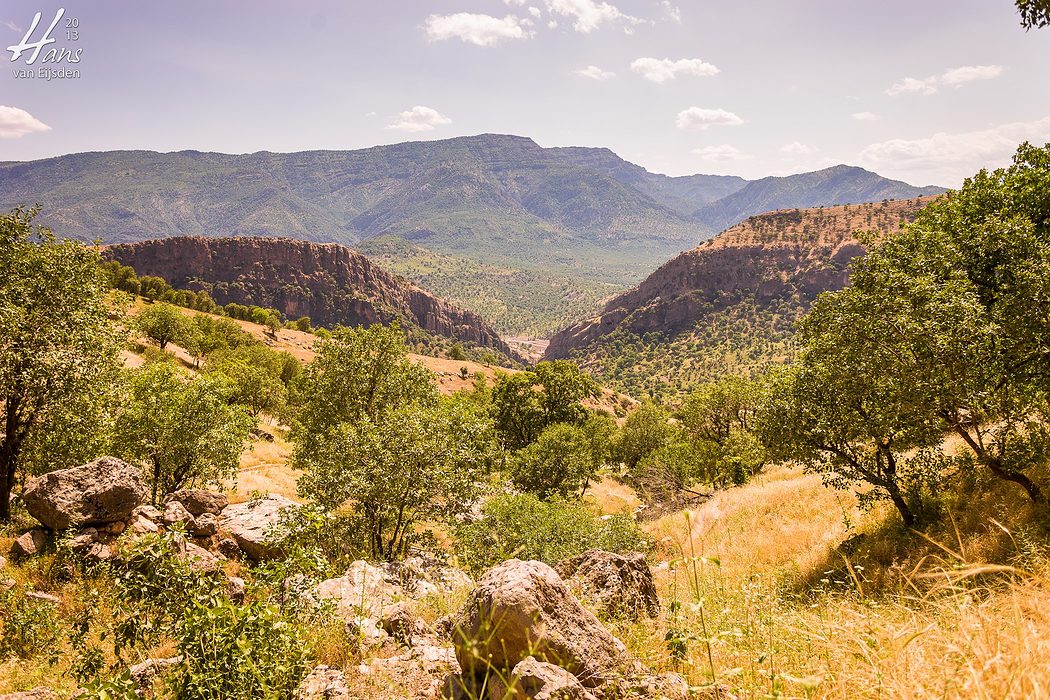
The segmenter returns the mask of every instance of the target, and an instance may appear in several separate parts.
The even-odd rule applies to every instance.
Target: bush
[[[227,698],[290,698],[306,671],[307,644],[306,635],[298,624],[283,617],[276,608],[260,602],[239,606],[219,597],[209,604],[197,603],[187,611],[178,641],[178,649],[184,660],[170,681],[176,696],[183,700],[223,700]]]
[[[534,443],[516,453],[511,462],[511,478],[515,486],[521,490],[531,492],[544,499],[554,496],[568,497],[582,491],[596,470],[587,434],[583,429],[567,424],[557,424],[547,428]]]
[[[493,497],[484,504],[481,519],[458,526],[456,536],[460,557],[471,571],[477,573],[508,559],[538,560],[552,564],[590,549],[600,549],[616,552],[643,550],[648,549],[648,541],[631,516],[619,515],[601,517],[581,502],[555,498],[545,501],[532,494],[501,494]]]
[[[24,592],[13,589],[0,593],[0,607],[4,611],[0,633],[0,658],[9,658],[30,659],[46,653],[51,664],[57,661],[62,633],[54,604],[27,597]]]

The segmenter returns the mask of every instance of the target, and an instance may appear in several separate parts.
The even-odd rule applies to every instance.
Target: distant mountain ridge
[[[0,163],[0,207],[42,204],[42,221],[64,236],[115,244],[175,236],[272,236],[352,245],[369,255],[372,240],[399,238],[416,247],[502,269],[535,273],[531,282],[553,288],[549,303],[508,308],[504,325],[527,309],[550,321],[580,308],[576,288],[582,282],[590,299],[606,288],[625,289],[676,253],[692,247],[726,225],[774,207],[824,205],[918,196],[931,190],[888,180],[858,168],[840,167],[814,173],[749,182],[739,177],[707,175],[673,177],[652,173],[604,148],[543,148],[527,137],[484,134],[438,141],[410,142],[349,151],[266,152],[238,155],[197,152],[112,151],[74,154],[36,161]],[[450,281],[435,292],[469,305],[478,292]],[[480,296],[488,300],[508,297],[494,274]],[[413,266],[387,262],[393,271],[417,279]]]
[[[493,349],[516,361],[522,360],[482,318],[470,311],[464,310],[392,275],[357,252],[337,244],[321,244],[277,238],[245,237],[227,238],[175,237],[109,246],[104,251],[105,256],[135,269],[140,276],[160,276],[176,288],[208,292],[219,304],[236,303],[276,308],[290,319],[307,316],[317,325],[368,325],[398,321],[451,340]]]
[[[865,250],[854,236],[860,229],[886,236],[914,218],[934,197],[810,209],[779,210],[751,217],[701,245],[670,260],[635,287],[610,300],[597,316],[571,325],[552,336],[545,355],[547,359],[575,358],[601,377],[608,386],[636,394],[674,394],[686,386],[728,372],[747,373],[790,356],[794,324],[820,292],[839,289],[847,284],[850,262]]]

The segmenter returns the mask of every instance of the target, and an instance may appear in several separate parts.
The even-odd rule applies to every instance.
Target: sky
[[[63,15],[33,63],[33,49],[4,51],[6,69],[0,78],[0,160],[29,160],[82,151],[125,149],[220,151],[228,153],[362,148],[382,144],[487,133],[528,135],[542,146],[602,146],[654,172],[731,174],[751,178],[807,171],[845,162],[913,183],[955,186],[979,168],[1004,165],[1020,141],[1050,142],[1050,29],[1023,31],[1011,0],[388,0],[326,2],[255,0],[154,2],[2,0],[0,18],[0,47],[20,45],[39,11],[40,23],[24,44],[39,41],[61,8]],[[73,77],[41,79],[46,71],[65,71]]]

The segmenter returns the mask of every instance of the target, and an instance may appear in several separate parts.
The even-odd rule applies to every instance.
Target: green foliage
[[[227,349],[236,349],[248,345],[262,345],[251,334],[245,331],[234,320],[203,314],[197,314],[192,319],[194,330],[188,335],[188,344],[186,348],[198,363],[215,351]]]
[[[109,316],[119,317],[121,310],[108,303],[108,284],[99,264],[98,253],[84,244],[57,241],[49,230],[32,225],[36,211],[18,209],[0,217],[0,413],[4,425],[0,439],[0,521],[10,519],[9,497],[17,475],[62,466],[99,454],[112,412],[111,391],[119,369],[119,352],[124,336]]]
[[[59,646],[62,636],[62,627],[58,614],[57,606],[51,602],[38,600],[28,596],[19,587],[0,591],[0,609],[4,610],[0,622],[0,658],[7,659],[13,657],[21,659],[30,659],[45,655],[52,664],[58,660]]]
[[[568,424],[561,423],[548,426],[534,443],[514,453],[510,466],[511,480],[518,489],[533,493],[543,499],[548,499],[554,496],[567,497],[581,493],[598,469],[586,432],[582,428]]]
[[[497,494],[485,502],[480,519],[460,525],[456,530],[456,541],[460,557],[473,572],[478,573],[507,559],[539,560],[551,564],[593,548],[616,552],[645,551],[649,543],[631,516],[617,515],[602,518],[580,501],[569,501],[557,497],[547,500],[527,494]]]
[[[446,520],[465,511],[476,496],[480,481],[492,466],[496,451],[491,426],[468,401],[458,398],[440,400],[432,374],[409,359],[400,329],[377,326],[359,329],[340,329],[332,340],[322,342],[316,359],[305,369],[299,390],[304,399],[292,437],[296,444],[292,462],[305,471],[299,482],[300,493],[331,511],[347,504],[365,522],[372,556],[390,559],[402,555],[412,540],[415,524],[424,519]]]
[[[1016,0],[1015,4],[1020,15],[1021,19],[1021,25],[1027,30],[1034,28],[1039,28],[1050,26],[1050,4],[1045,0]]]
[[[629,473],[634,471],[642,460],[652,453],[678,439],[680,430],[669,422],[670,416],[662,406],[653,401],[645,401],[633,412],[625,420],[613,450],[613,457],[626,466]]]
[[[492,404],[496,427],[508,449],[520,449],[534,442],[547,427],[557,423],[580,425],[587,419],[588,414],[581,402],[601,396],[597,383],[583,372],[572,361],[541,361],[531,370],[498,377],[492,392]]]
[[[163,495],[188,485],[204,485],[235,477],[241,452],[249,431],[256,424],[247,409],[232,403],[235,388],[224,378],[212,375],[185,377],[176,366],[165,363],[150,365],[130,372],[130,395],[126,406],[117,419],[113,444],[117,455],[143,466],[151,487],[154,504]]]
[[[193,344],[196,328],[189,318],[185,315],[174,305],[162,302],[157,302],[148,306],[139,313],[135,319],[137,329],[149,338],[155,341],[162,351],[169,342],[174,342],[185,347]]]
[[[256,416],[263,411],[278,416],[284,408],[287,400],[287,387],[299,374],[300,366],[297,360],[288,353],[273,350],[259,342],[215,351],[204,367],[206,372],[229,378],[233,385],[232,401],[249,409]]]
[[[284,618],[278,609],[264,602],[254,601],[244,605],[237,605],[221,597],[207,603],[196,602],[187,610],[177,638],[178,649],[184,660],[170,681],[176,696],[184,700],[224,700],[228,698],[290,698],[307,670],[307,638],[300,626]]]

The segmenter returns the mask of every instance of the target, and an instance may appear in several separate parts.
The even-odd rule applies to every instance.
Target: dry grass
[[[823,487],[816,478],[782,468],[762,476],[749,485],[720,494],[696,510],[665,517],[647,526],[662,542],[656,565],[663,600],[682,602],[681,610],[652,625],[624,626],[617,630],[637,655],[653,667],[681,670],[695,686],[717,680],[742,698],[778,697],[827,698],[1039,698],[1050,696],[1050,569],[1031,556],[1026,560],[1040,564],[1028,574],[1008,566],[981,567],[975,554],[1007,554],[1002,540],[1014,543],[1014,555],[1025,549],[1010,527],[989,523],[1002,495],[991,492],[958,528],[947,526],[956,537],[935,544],[897,529],[887,511],[859,514],[852,499]],[[847,522],[866,535],[850,564],[835,549],[847,533]],[[664,638],[669,629],[686,644],[684,657],[675,660]],[[1016,507],[1014,528],[1029,517]]]

